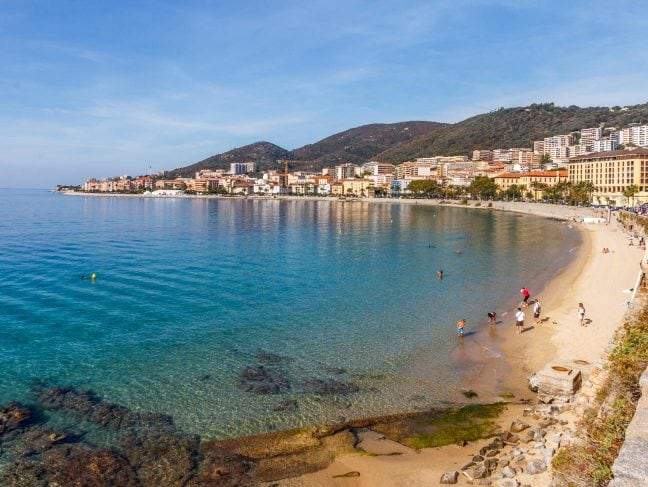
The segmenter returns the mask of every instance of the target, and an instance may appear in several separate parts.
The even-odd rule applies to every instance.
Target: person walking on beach
[[[585,316],[586,312],[583,303],[579,303],[578,308],[578,312],[580,324],[580,326],[585,326]]]
[[[466,322],[465,319],[460,319],[456,324],[456,331],[457,335],[461,338],[463,338],[464,334],[464,330]]]
[[[523,299],[524,306],[528,306],[528,300],[530,296],[530,292],[528,288],[527,287],[523,287],[520,291],[521,294]]]
[[[536,296],[533,307],[533,316],[535,320],[536,325],[540,323],[541,305],[540,298]]]
[[[518,307],[515,315],[516,323],[516,327],[518,334],[521,334],[524,325],[525,315],[521,307]]]

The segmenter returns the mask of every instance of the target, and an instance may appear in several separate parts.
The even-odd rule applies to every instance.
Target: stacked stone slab
[[[549,364],[537,373],[538,389],[538,395],[540,400],[547,399],[568,399],[579,390],[582,382],[582,375],[580,370],[570,367],[557,364]]]

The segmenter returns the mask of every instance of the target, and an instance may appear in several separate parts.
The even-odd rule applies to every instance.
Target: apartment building
[[[472,155],[472,160],[475,161],[492,161],[493,159],[493,151],[491,150],[486,150],[474,149]]]
[[[256,166],[254,162],[246,162],[242,163],[230,163],[230,169],[229,173],[233,175],[240,175],[255,172]]]
[[[627,198],[623,196],[623,191],[632,184],[640,190],[633,199],[632,203],[643,203],[648,202],[648,149],[643,148],[594,153],[572,158],[569,162],[569,182],[578,183],[583,181],[592,183],[595,188],[592,197],[594,203],[599,204],[626,205],[630,203]]]
[[[508,149],[495,149],[492,151],[493,155],[492,161],[496,162],[509,163],[512,161],[512,155],[510,150]]]
[[[592,147],[595,141],[601,139],[603,135],[603,129],[600,127],[595,127],[591,128],[585,128],[580,130],[580,139],[579,144],[586,147]]]
[[[540,155],[544,154],[544,140],[540,140],[538,141],[534,141],[533,144],[533,152],[536,154],[540,154]]]
[[[339,180],[353,178],[356,176],[356,172],[359,168],[353,164],[348,163],[335,166],[335,178]]]
[[[634,145],[640,147],[648,147],[648,125],[636,125],[621,129],[619,132],[619,143],[625,146],[630,145]]]
[[[347,179],[343,180],[339,180],[331,186],[331,194],[338,196],[371,197],[374,197],[374,186],[372,181],[361,179]]]
[[[436,163],[432,162],[406,162],[395,167],[396,169],[395,175],[397,179],[427,179],[431,177],[436,177],[438,174],[438,167]]]
[[[554,136],[544,138],[543,143],[543,154],[547,154],[551,156],[554,150],[562,148],[566,148],[572,144],[574,138],[570,135],[556,135]]]
[[[362,170],[363,174],[368,173],[373,176],[395,174],[395,166],[392,164],[372,161],[367,163],[362,166]]]
[[[613,151],[618,149],[618,143],[616,140],[609,138],[603,138],[595,141],[592,148],[592,152],[602,152]]]

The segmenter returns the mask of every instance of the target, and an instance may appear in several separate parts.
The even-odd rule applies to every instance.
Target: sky
[[[248,143],[266,139],[290,150],[352,127],[368,123],[419,120],[453,122],[497,108],[551,101],[561,105],[613,106],[648,102],[648,52],[645,41],[648,30],[648,11],[643,1],[528,1],[524,0],[328,1],[179,0],[175,1],[0,0],[0,187],[52,187],[58,183],[81,183],[84,179],[175,168]]]

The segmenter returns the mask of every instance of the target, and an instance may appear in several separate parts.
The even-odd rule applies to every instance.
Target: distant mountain
[[[261,141],[231,150],[230,151],[212,156],[196,163],[167,172],[166,177],[193,177],[196,171],[203,169],[229,169],[231,163],[246,162],[255,161],[260,169],[276,168],[278,159],[291,159],[291,154],[289,151],[269,142]]]
[[[470,155],[474,148],[485,149],[519,147],[531,147],[533,141],[552,135],[562,134],[601,124],[620,127],[633,122],[648,123],[648,103],[626,107],[561,107],[548,102],[525,107],[503,108],[452,124],[421,121],[365,125],[332,135],[317,142],[289,151],[268,142],[259,142],[216,155],[191,165],[170,172],[169,176],[192,175],[200,168],[228,169],[231,162],[255,161],[260,169],[277,168],[279,159],[291,159],[290,169],[316,169],[346,162],[361,163],[371,160],[398,163],[418,157],[437,155]]]
[[[599,126],[602,122],[607,126],[623,126],[633,122],[648,123],[648,104],[637,105],[629,107],[592,107],[582,108],[575,106],[561,107],[548,103],[499,110],[475,116],[454,124],[447,125],[433,133],[423,135],[411,141],[388,149],[376,156],[377,160],[396,163],[427,155],[469,155],[474,148],[485,149],[519,147],[531,147],[534,140],[538,140],[551,135],[564,134],[584,128]]]

